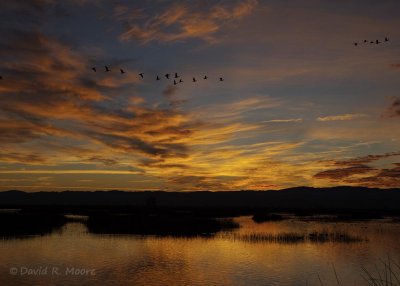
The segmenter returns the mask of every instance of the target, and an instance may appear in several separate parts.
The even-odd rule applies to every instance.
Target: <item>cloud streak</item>
[[[323,122],[336,121],[345,121],[357,119],[362,118],[367,116],[366,114],[362,114],[359,113],[355,114],[347,114],[331,116],[319,117],[318,116],[317,121]]]
[[[297,122],[301,122],[304,120],[301,118],[295,118],[291,119],[274,119],[265,121],[263,122],[270,123],[282,123]]]
[[[200,39],[209,42],[216,41],[215,35],[221,30],[223,26],[233,21],[238,20],[250,14],[254,9],[257,4],[257,0],[247,0],[245,1],[239,1],[223,4],[211,4],[208,8],[199,2],[182,2],[178,4],[173,4],[162,7],[162,9],[156,13],[152,10],[151,12],[141,9],[132,9],[126,6],[115,6],[114,13],[115,18],[123,22],[125,27],[124,32],[120,35],[120,39],[124,41],[133,40],[138,40],[144,43],[155,41],[160,42],[172,42],[190,39]]]

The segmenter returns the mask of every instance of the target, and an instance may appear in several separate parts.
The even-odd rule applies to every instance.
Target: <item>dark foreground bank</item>
[[[271,211],[296,211],[300,212],[311,211],[355,211],[400,212],[400,189],[385,189],[354,187],[315,188],[306,187],[300,187],[274,191],[240,191],[218,192],[201,191],[197,192],[181,192],[145,191],[135,192],[113,191],[100,191],[90,192],[74,191],[52,192],[35,192],[31,193],[20,191],[10,191],[0,192],[0,207],[7,208],[15,207],[15,208],[32,206],[79,207],[85,206],[90,207],[162,207],[194,209],[198,208],[221,209],[267,209]]]

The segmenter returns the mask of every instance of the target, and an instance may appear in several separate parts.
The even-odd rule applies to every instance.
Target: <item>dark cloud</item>
[[[400,152],[392,152],[378,155],[370,155],[347,160],[337,161],[333,162],[335,166],[340,166],[340,168],[331,169],[319,172],[313,176],[317,179],[326,179],[335,183],[341,182],[347,184],[353,184],[372,187],[400,187],[400,164],[396,163],[392,164],[396,167],[390,168],[380,168],[368,166],[367,164],[382,159],[393,157],[400,156]]]
[[[389,169],[383,169],[379,174],[380,177],[391,178],[396,178],[400,180],[400,165],[399,163],[395,163],[396,167]]]
[[[196,190],[205,190],[209,189],[216,190],[221,190],[228,189],[229,187],[227,183],[221,182],[218,178],[205,176],[189,176],[185,175],[187,176],[182,176],[170,178],[168,179],[168,183],[172,185],[176,185],[180,187],[180,188],[184,188]]]
[[[0,151],[0,161],[3,162],[14,163],[33,164],[37,164],[44,163],[47,161],[45,157],[39,154],[33,153],[10,152],[4,153]]]
[[[89,158],[87,158],[87,161],[96,162],[96,163],[99,162],[107,166],[110,166],[118,164],[118,160],[104,157],[100,156],[93,156]]]
[[[315,178],[320,179],[324,179],[322,178],[328,179],[334,181],[339,181],[351,176],[355,175],[368,173],[374,170],[374,169],[366,165],[357,165],[353,166],[344,168],[333,169],[320,172],[314,175]]]
[[[176,127],[171,126],[160,129],[154,130],[152,130],[145,133],[154,136],[164,135],[165,134],[177,136],[188,136],[192,134],[194,132],[188,128],[189,129],[185,129],[184,126]]]
[[[385,113],[386,116],[391,117],[400,117],[400,97],[399,99],[398,97],[393,99],[391,104],[390,105],[387,109]]]
[[[141,167],[149,168],[164,169],[176,168],[181,169],[188,169],[192,168],[188,165],[184,164],[177,164],[165,163],[165,159],[159,158],[144,158],[146,159],[142,159],[139,165]]]
[[[37,139],[41,137],[53,135],[60,136],[65,136],[69,133],[52,125],[47,123],[38,124],[40,123],[24,120],[8,119],[6,120],[0,120],[0,144],[8,144],[12,145],[18,143],[22,143]]]
[[[162,93],[163,95],[167,100],[171,108],[176,108],[185,103],[186,101],[187,100],[178,99],[177,97],[178,87],[174,85],[168,85],[163,91]]]
[[[19,0],[13,1],[0,1],[0,16],[2,20],[2,23],[6,23],[9,28],[12,24],[13,27],[22,27],[28,24],[31,25],[35,25],[35,26],[43,21],[43,17],[41,17],[45,11],[45,9],[48,5],[50,1],[33,0],[29,1]],[[4,28],[4,25],[1,26]]]
[[[77,5],[86,4],[91,2],[99,4],[100,0],[71,0],[67,1],[45,0],[14,0],[12,1],[0,1],[0,17],[2,20],[2,25],[0,28],[0,32],[3,28],[5,33],[11,29],[23,29],[32,31],[35,30],[41,30],[46,25],[50,25],[54,24],[54,20],[58,20],[61,18],[71,17],[71,11],[75,10]]]
[[[377,174],[370,176],[359,178],[348,179],[344,182],[355,184],[371,187],[380,187],[384,186],[390,188],[396,188],[400,187],[400,163],[394,163],[395,167],[391,168],[385,169],[380,170]]]
[[[400,156],[400,152],[389,152],[391,153],[387,153],[378,155],[370,155],[359,157],[353,158],[348,160],[336,161],[334,163],[335,165],[342,166],[352,166],[361,164],[365,164],[370,163],[374,161],[378,160],[395,156]]]
[[[172,99],[175,95],[178,89],[178,87],[174,85],[169,85],[163,90],[162,94],[169,99]]]
[[[148,155],[158,156],[165,155],[166,151],[165,149],[155,147],[135,137],[128,137],[112,134],[95,132],[87,131],[89,136],[107,145],[112,148],[119,149],[126,152],[132,152],[138,151]]]

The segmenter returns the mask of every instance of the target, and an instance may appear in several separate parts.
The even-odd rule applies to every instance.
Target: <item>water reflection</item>
[[[25,240],[4,240],[0,242],[0,280],[2,285],[307,285],[320,285],[317,273],[325,285],[338,285],[331,265],[333,264],[343,285],[369,285],[362,278],[362,266],[373,270],[381,258],[387,257],[388,252],[392,258],[400,258],[400,247],[397,242],[400,232],[399,225],[388,220],[350,223],[303,221],[295,219],[257,224],[252,221],[249,216],[235,219],[242,227],[231,232],[224,232],[212,238],[193,237],[187,238],[132,235],[102,235],[89,233],[83,221],[68,222],[61,230],[45,236],[38,236]],[[351,243],[339,243],[332,241],[317,244],[307,240],[301,243],[289,244],[270,241],[258,243],[233,238],[249,234],[276,235],[283,233],[310,233],[314,231],[333,233],[343,232],[356,236],[367,237],[369,241],[362,241]],[[30,267],[30,268],[47,267],[95,269],[95,275],[85,276],[62,275],[24,276],[10,274],[10,268]]]

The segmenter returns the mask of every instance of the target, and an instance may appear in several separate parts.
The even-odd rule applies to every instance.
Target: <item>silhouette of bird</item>
[[[353,44],[356,46],[359,44],[356,42]]]
[[[388,42],[389,40],[386,36],[385,38],[385,42]]]
[[[367,43],[368,41],[369,40],[364,40],[364,43]]]
[[[182,83],[184,81],[181,79],[180,78],[179,83]]]
[[[175,72],[175,78],[179,78],[178,74]]]
[[[92,69],[95,73],[97,71],[96,68],[97,67],[92,67]]]
[[[159,76],[157,74],[156,80],[160,80]]]
[[[105,70],[106,72],[110,72],[111,71],[108,66],[105,66]]]
[[[380,44],[380,41],[378,40],[376,40],[376,44]]]
[[[193,76],[193,82],[196,82],[196,80]]]
[[[204,76],[204,79],[208,79],[208,77],[206,76]]]
[[[4,77],[0,76],[0,80],[4,79],[2,78]]]
[[[177,83],[175,79],[174,81],[174,85],[178,84]]]
[[[121,74],[124,74],[126,72],[122,69],[120,69]]]
[[[221,77],[220,76],[220,81],[224,81],[225,80]]]
[[[168,73],[164,75],[166,76],[165,77],[168,79],[169,79],[170,74]]]
[[[144,77],[144,74],[143,73],[139,73],[139,74],[143,80]]]
[[[373,42],[375,41],[370,41],[371,44],[375,43]]]

